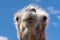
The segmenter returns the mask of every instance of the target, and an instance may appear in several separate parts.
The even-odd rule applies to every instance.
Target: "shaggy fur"
[[[45,34],[45,30],[47,23],[48,16],[47,12],[46,12],[42,9],[35,5],[29,5],[28,7],[24,8],[20,11],[15,14],[14,19],[17,30],[18,35],[18,39],[21,40],[46,40],[46,39],[45,36],[46,38]]]

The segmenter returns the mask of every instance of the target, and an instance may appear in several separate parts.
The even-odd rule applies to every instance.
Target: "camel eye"
[[[16,20],[18,23],[19,18],[17,16]]]
[[[46,21],[47,19],[47,17],[45,16],[43,16],[43,21]]]

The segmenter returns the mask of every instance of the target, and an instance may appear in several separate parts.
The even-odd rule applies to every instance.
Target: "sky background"
[[[60,40],[60,0],[0,0],[0,40],[18,40],[17,37],[17,33],[15,32],[17,32],[15,27],[13,17],[14,19],[14,14],[19,10],[20,10],[25,7],[32,3],[36,4],[43,8],[47,13],[48,11],[49,17],[49,23],[46,29],[46,32],[47,40]]]

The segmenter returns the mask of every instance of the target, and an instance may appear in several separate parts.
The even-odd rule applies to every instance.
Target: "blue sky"
[[[46,32],[47,40],[60,40],[60,0],[0,0],[0,40],[18,40],[17,37],[16,31],[13,18],[14,18],[14,14],[19,10],[20,10],[26,6],[27,6],[32,3],[36,4],[43,8],[43,9],[47,11],[50,17],[48,27],[47,25]]]

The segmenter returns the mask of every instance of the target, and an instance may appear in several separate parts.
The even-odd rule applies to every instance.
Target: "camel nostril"
[[[30,10],[36,12],[36,9],[33,8]]]

